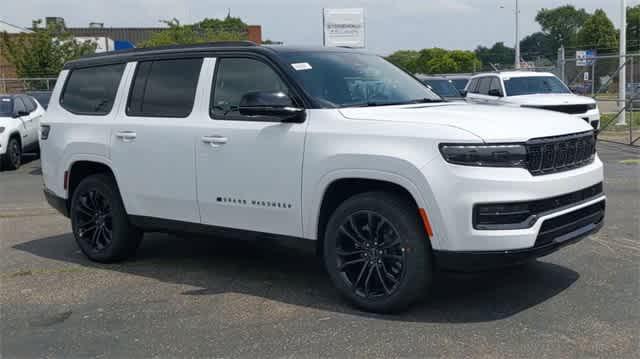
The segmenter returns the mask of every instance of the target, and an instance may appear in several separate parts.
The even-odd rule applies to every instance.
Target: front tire
[[[70,210],[71,223],[76,242],[84,254],[93,261],[104,263],[109,263],[123,260],[135,254],[142,237],[142,232],[130,224],[115,181],[112,176],[105,174],[96,174],[83,179],[77,187],[73,194]]]
[[[417,208],[411,202],[400,196],[383,192],[371,192],[357,195],[348,199],[337,208],[328,222],[325,234],[323,251],[325,266],[333,283],[342,295],[359,308],[369,311],[386,313],[404,309],[425,295],[431,281],[432,269],[431,250],[429,240],[420,221]]]
[[[2,165],[4,169],[11,170],[17,170],[21,166],[22,160],[22,150],[20,142],[14,137],[9,139],[6,152],[2,159]]]

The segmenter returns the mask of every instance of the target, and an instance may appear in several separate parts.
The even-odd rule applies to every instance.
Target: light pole
[[[520,69],[520,48],[519,27],[519,1],[515,0],[515,67],[516,69]]]
[[[516,69],[520,69],[521,68],[520,63],[520,49],[519,26],[519,1],[515,0],[515,54],[514,65]],[[504,5],[500,5],[501,10],[502,9],[506,9]]]
[[[620,62],[619,83],[619,108],[621,112],[619,116],[616,125],[626,125],[626,115],[624,111],[622,111],[626,105],[626,35],[626,0],[621,0],[621,15],[620,38]]]

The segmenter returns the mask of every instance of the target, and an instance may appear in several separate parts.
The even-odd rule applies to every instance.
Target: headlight
[[[520,144],[498,144],[494,145],[474,144],[440,144],[440,151],[447,162],[460,165],[475,166],[500,167],[524,167],[526,163],[527,155],[525,146]]]
[[[591,103],[593,104],[588,104],[587,107],[588,110],[592,110],[597,108],[597,104],[595,103]]]
[[[5,127],[1,127],[0,125],[0,134],[1,134],[5,131]]]

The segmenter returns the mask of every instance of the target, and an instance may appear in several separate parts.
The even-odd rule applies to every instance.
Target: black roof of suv
[[[191,45],[176,45],[148,48],[137,48],[113,52],[109,52],[91,55],[67,62],[63,69],[70,69],[115,63],[121,63],[133,61],[167,58],[190,56],[199,56],[229,52],[257,53],[274,58],[276,53],[315,52],[355,52],[366,53],[364,51],[348,48],[338,48],[290,46],[274,45],[276,46],[262,46],[249,41],[230,41],[226,42],[220,42],[206,43]]]

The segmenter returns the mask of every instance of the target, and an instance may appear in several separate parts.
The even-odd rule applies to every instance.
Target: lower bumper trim
[[[449,271],[472,272],[501,268],[525,262],[530,260],[548,255],[558,250],[563,247],[577,242],[589,235],[596,233],[602,228],[604,221],[587,225],[565,235],[559,237],[547,244],[530,248],[513,250],[497,251],[434,251],[434,257],[436,265],[441,269]]]
[[[69,213],[66,202],[66,199],[58,196],[47,188],[43,189],[45,198],[49,205],[66,217],[69,217]]]

